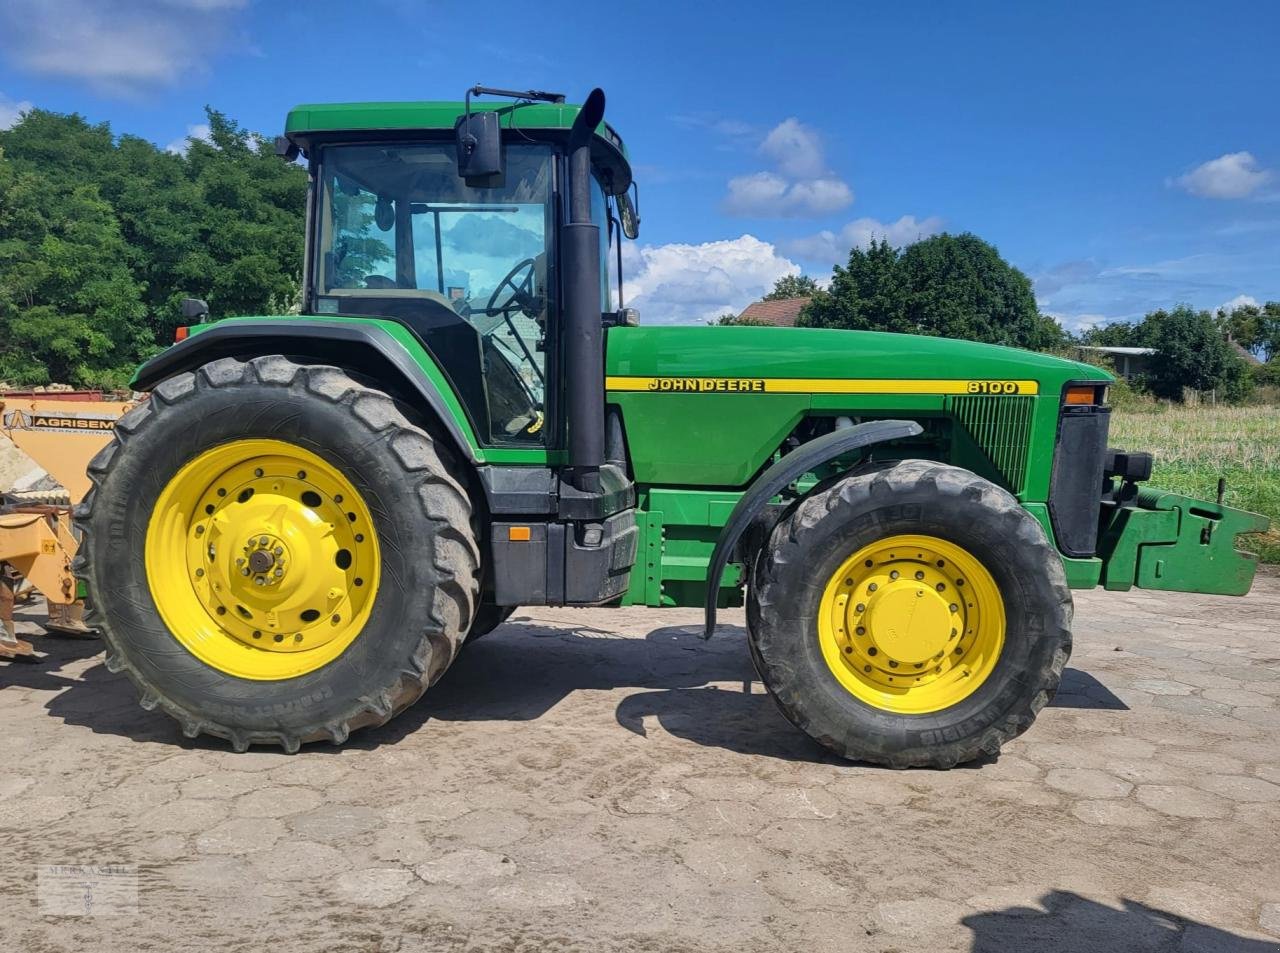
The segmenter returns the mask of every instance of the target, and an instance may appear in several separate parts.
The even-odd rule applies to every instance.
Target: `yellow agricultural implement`
[[[85,636],[92,632],[83,623],[83,606],[71,566],[79,544],[71,528],[71,507],[88,492],[87,463],[110,438],[117,419],[133,406],[132,402],[107,401],[94,391],[49,394],[9,393],[0,398],[0,428],[9,440],[49,474],[66,492],[32,492],[7,494],[0,512],[0,561],[4,571],[0,581],[0,660],[33,655],[34,646],[17,637],[14,621],[14,603],[34,590],[45,596],[49,612],[48,630]]]

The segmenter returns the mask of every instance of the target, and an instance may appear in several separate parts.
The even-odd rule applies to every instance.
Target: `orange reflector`
[[[189,334],[189,327],[185,326],[178,326],[175,331],[175,343],[181,342],[187,339]]]
[[[531,537],[531,531],[529,526],[513,526],[509,528],[509,541],[529,541]]]
[[[1096,392],[1094,386],[1070,386],[1065,390],[1064,403],[1072,405],[1091,405],[1096,403]]]

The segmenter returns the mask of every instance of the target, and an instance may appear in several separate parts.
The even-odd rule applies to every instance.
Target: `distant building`
[[[1087,354],[1106,354],[1112,358],[1117,374],[1126,380],[1145,374],[1148,370],[1151,356],[1155,354],[1155,349],[1146,347],[1098,346],[1078,346],[1077,350],[1083,359]]]
[[[801,310],[812,299],[808,297],[757,301],[748,306],[739,316],[738,320],[744,323],[752,323],[783,327],[794,327]]]
[[[1235,354],[1248,365],[1255,366],[1263,363],[1257,356],[1234,340],[1230,340],[1229,342]]]
[[[1082,359],[1089,353],[1111,355],[1118,375],[1126,380],[1145,374],[1149,370],[1150,357],[1156,352],[1156,348],[1144,347],[1102,346],[1077,346],[1076,350]],[[1252,353],[1234,341],[1229,341],[1232,351],[1248,365],[1257,365],[1262,362]]]

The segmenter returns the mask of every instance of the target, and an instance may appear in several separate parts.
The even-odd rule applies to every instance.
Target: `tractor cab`
[[[589,280],[593,296],[586,320],[597,325],[611,310],[608,264],[611,244],[621,240],[621,219],[635,236],[631,172],[619,137],[603,122],[586,129],[587,181],[577,182],[569,167],[573,127],[583,111],[557,94],[470,89],[465,103],[377,104],[297,107],[291,114],[281,151],[305,151],[313,177],[303,311],[314,316],[387,317],[407,327],[426,347],[451,382],[482,446],[559,450],[567,436],[561,381],[565,366],[567,260],[560,243],[561,227],[571,222],[574,189],[586,196],[578,218],[597,236],[588,275],[575,263],[572,278]],[[515,103],[470,101],[473,94],[516,96]]]

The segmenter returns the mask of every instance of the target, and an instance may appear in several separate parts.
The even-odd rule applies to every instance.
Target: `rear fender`
[[[808,442],[782,457],[759,476],[737,503],[719,537],[711,559],[707,580],[704,638],[710,638],[715,628],[718,594],[726,565],[738,542],[748,528],[769,504],[770,500],[804,474],[861,448],[874,444],[916,436],[922,432],[922,427],[913,421],[881,420],[837,430]]]
[[[265,319],[227,319],[208,326],[146,362],[136,373],[131,385],[137,390],[150,390],[165,379],[223,357],[246,359],[265,354],[283,354],[295,359],[333,365],[360,373],[376,382],[381,389],[432,416],[460,456],[473,464],[480,462],[474,432],[445,375],[426,350],[413,341],[402,340],[378,322],[269,318]]]

